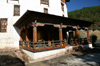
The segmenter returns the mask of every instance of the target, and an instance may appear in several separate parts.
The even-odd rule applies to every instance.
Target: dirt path
[[[98,48],[93,48],[95,49],[91,49],[80,52],[75,52],[71,54],[67,54],[63,56],[49,60],[44,61],[35,63],[28,64],[25,66],[100,66],[100,49]]]

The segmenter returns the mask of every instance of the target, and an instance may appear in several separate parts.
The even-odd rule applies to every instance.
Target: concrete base
[[[23,49],[21,50],[30,57],[32,57],[30,58],[34,60],[30,61],[29,62],[31,63],[41,61],[50,59],[61,56],[65,54],[71,53],[74,49],[72,49],[76,47],[77,48],[80,46],[84,47],[85,48],[92,48],[92,44],[88,44],[86,45],[82,45],[72,46],[67,46],[64,48],[51,50],[47,51],[38,52],[34,53]]]

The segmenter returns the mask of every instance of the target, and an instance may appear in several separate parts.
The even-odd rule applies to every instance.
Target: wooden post
[[[23,40],[21,36],[21,32],[20,34],[20,41],[19,45],[22,45],[23,44]]]
[[[90,38],[89,33],[89,29],[87,29],[87,39],[89,39]]]
[[[34,41],[33,43],[33,52],[35,52]]]
[[[23,40],[21,35],[22,29],[20,29],[20,41],[19,45],[23,45]]]
[[[62,41],[60,41],[60,45],[62,49]]]
[[[21,34],[22,30],[20,28],[20,41],[22,41],[23,40]]]
[[[46,44],[45,46],[45,40],[44,43],[44,51],[45,49]]]
[[[26,47],[29,47],[29,42],[28,35],[27,26],[25,26],[25,37],[26,43],[24,43],[28,46]]]
[[[78,41],[79,37],[78,28],[77,27],[75,34],[76,34],[76,38]]]
[[[53,50],[55,46],[54,44],[54,40],[52,40],[53,46]]]
[[[33,42],[37,42],[37,30],[36,21],[35,19],[35,23],[32,25],[34,25],[33,28]]]
[[[27,25],[25,28],[25,40],[28,41],[29,41],[28,36]]]
[[[59,40],[63,40],[62,28],[62,24],[61,23],[59,30]]]
[[[20,34],[20,41],[22,41],[23,40]]]

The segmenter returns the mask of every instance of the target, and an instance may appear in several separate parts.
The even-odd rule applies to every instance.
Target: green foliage
[[[78,10],[73,11],[68,13],[68,17],[71,18],[82,20],[94,22],[95,24],[96,25],[91,25],[90,28],[97,29],[98,29],[98,26],[100,26],[100,24],[97,23],[100,22],[100,6],[96,6],[94,7],[88,7]]]
[[[93,46],[96,41],[97,39],[97,36],[96,35],[92,35],[89,37],[93,40],[92,41]]]

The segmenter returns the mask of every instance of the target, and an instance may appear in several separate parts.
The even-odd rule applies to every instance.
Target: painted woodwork
[[[37,28],[36,19],[33,27],[33,42],[37,42]]]
[[[77,28],[75,32],[77,33],[75,33],[76,35],[76,39],[79,39],[79,35],[78,30]]]
[[[62,24],[59,29],[59,40],[63,40],[62,28]]]
[[[87,38],[89,39],[90,38],[89,34],[89,30],[87,28]]]

